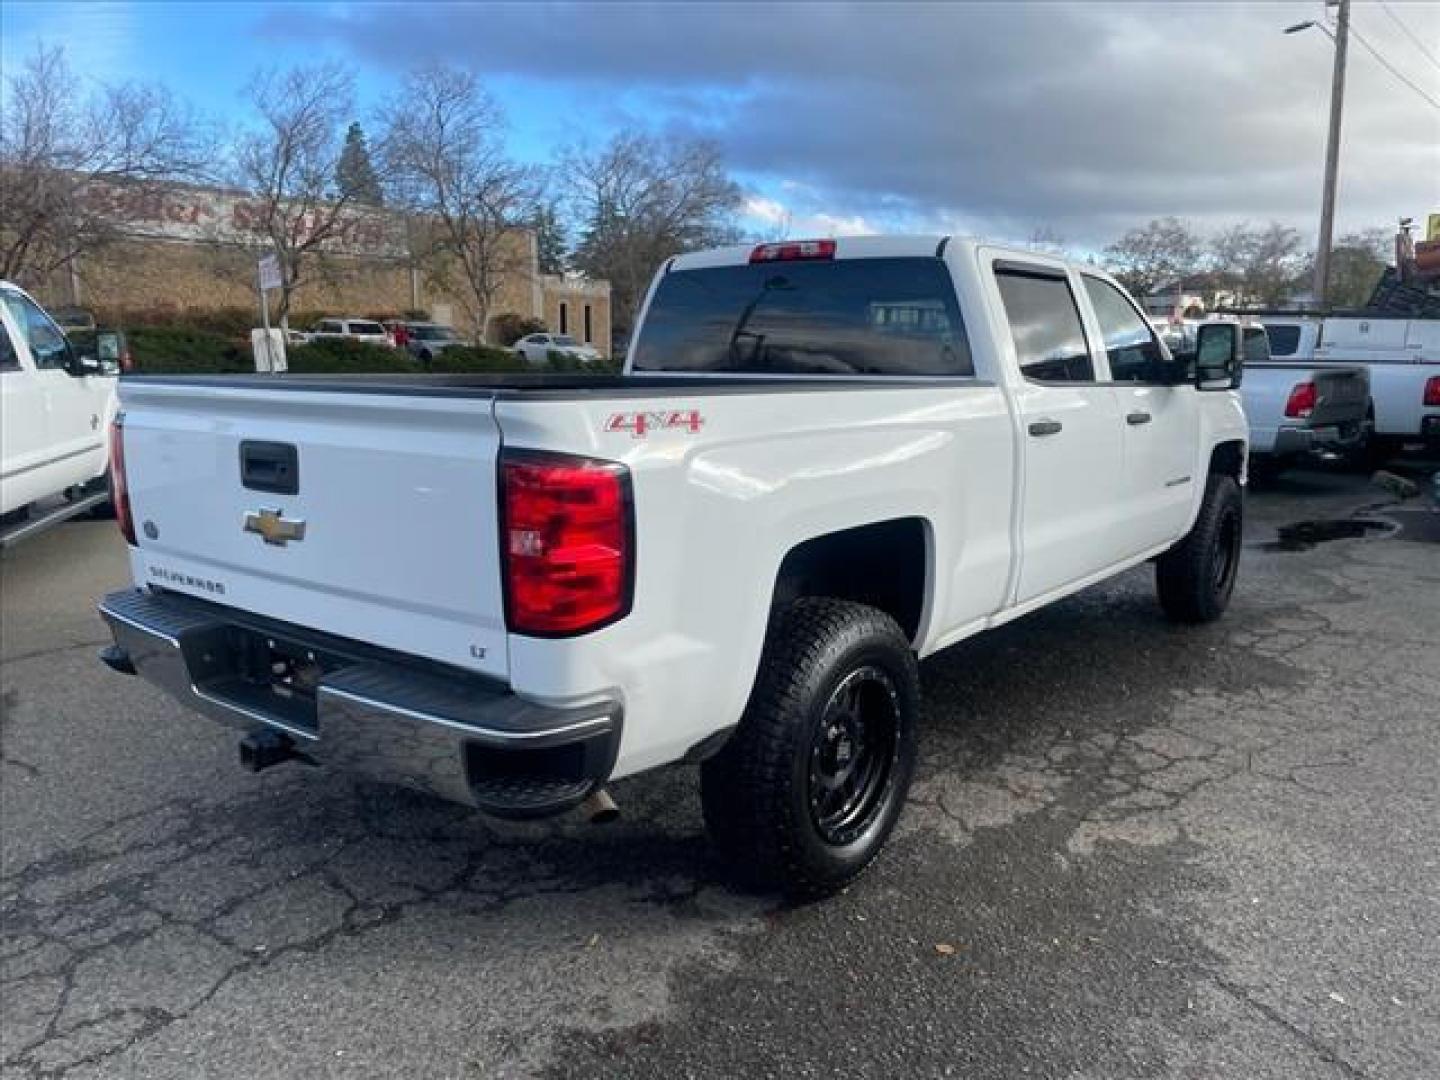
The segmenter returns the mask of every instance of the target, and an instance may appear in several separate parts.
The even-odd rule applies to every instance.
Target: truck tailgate
[[[435,395],[200,386],[190,383],[123,381],[120,392],[126,464],[138,545],[133,555],[137,580],[241,609],[504,678],[508,670],[500,569],[496,494],[499,433],[488,393]]]
[[[1363,367],[1327,367],[1315,366],[1313,370],[1316,387],[1316,403],[1310,418],[1312,428],[1364,421],[1370,396],[1368,374]]]

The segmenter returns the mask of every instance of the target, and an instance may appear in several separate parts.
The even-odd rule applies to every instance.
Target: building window
[[[584,342],[588,344],[592,342],[592,316],[591,305],[585,304],[583,308],[584,330]]]
[[[568,333],[568,308],[565,302],[559,303],[559,332],[562,334]]]

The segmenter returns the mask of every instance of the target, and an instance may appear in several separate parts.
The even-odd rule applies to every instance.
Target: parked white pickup
[[[123,507],[136,589],[107,596],[101,609],[116,638],[106,663],[154,680],[203,713],[250,730],[242,755],[255,768],[303,755],[513,817],[560,811],[585,799],[610,780],[681,760],[701,761],[706,824],[739,874],[802,892],[833,890],[863,870],[897,821],[912,773],[920,715],[917,659],[1151,559],[1164,611],[1181,622],[1212,620],[1226,608],[1238,568],[1247,431],[1234,383],[1242,357],[1233,335],[1200,329],[1198,375],[1171,357],[1131,298],[1102,271],[1028,251],[940,237],[871,237],[730,248],[675,257],[654,278],[623,376],[137,377],[121,380]]]
[[[98,357],[78,355],[54,321],[26,292],[11,283],[0,281],[0,516],[5,542],[108,500],[104,485],[108,466],[107,438],[115,411],[115,378],[104,374]],[[54,496],[68,496],[56,506]]]
[[[1377,462],[1399,451],[1406,443],[1421,441],[1440,445],[1440,320],[1385,317],[1307,317],[1265,316],[1264,324],[1270,337],[1272,354],[1277,361],[1301,363],[1364,364],[1368,370],[1374,414],[1372,452]]]

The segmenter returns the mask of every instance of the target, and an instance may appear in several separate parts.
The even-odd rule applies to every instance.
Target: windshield
[[[663,276],[647,311],[636,345],[634,369],[766,373],[944,375],[973,375],[970,349],[948,271],[942,260],[931,257],[891,257],[862,259],[766,263],[675,271]]]

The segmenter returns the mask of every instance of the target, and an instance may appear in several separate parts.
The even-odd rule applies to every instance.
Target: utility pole
[[[1327,301],[1335,204],[1349,25],[1350,0],[1339,0],[1334,45],[1334,56],[1319,238],[1315,265],[1313,289],[1317,306],[1323,308]]]

